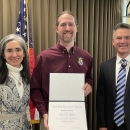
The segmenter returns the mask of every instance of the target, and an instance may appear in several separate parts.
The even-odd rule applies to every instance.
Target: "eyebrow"
[[[12,48],[8,48],[5,50],[14,50]],[[22,48],[18,47],[14,49],[18,49],[22,50]]]

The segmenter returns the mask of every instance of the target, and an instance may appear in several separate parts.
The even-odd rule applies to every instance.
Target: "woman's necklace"
[[[13,75],[14,74],[9,73],[18,81],[18,83],[18,85],[21,86],[20,77],[19,80],[16,79]]]

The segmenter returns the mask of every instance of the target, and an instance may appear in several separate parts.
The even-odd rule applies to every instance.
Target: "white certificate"
[[[49,100],[48,123],[50,130],[87,130],[87,123],[85,105],[85,98],[83,89],[82,89],[84,85],[84,78],[85,80],[84,74],[78,73],[50,73],[49,95]]]
[[[85,99],[84,92],[82,88],[83,88],[85,81],[84,82],[85,78],[85,77],[83,73],[50,73],[49,93],[49,101],[84,101]]]
[[[87,127],[86,113],[85,108],[85,103],[83,102],[49,102],[49,117],[48,121],[49,129],[52,130],[88,130]]]

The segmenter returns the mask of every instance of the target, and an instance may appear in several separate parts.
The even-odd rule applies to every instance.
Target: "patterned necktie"
[[[124,122],[124,98],[125,92],[126,76],[126,68],[125,68],[127,64],[126,60],[124,59],[122,59],[121,62],[121,67],[118,74],[117,78],[116,93],[115,103],[114,114],[114,120],[117,125],[118,126],[122,125]]]

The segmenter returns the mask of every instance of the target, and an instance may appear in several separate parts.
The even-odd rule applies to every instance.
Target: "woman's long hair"
[[[21,64],[23,65],[23,68],[20,72],[22,78],[24,82],[26,82],[28,85],[30,81],[30,77],[29,64],[29,60],[27,46],[23,38],[22,37],[15,34],[12,34],[8,35],[1,40],[0,45],[0,84],[6,83],[5,82],[8,75],[8,69],[6,65],[6,61],[4,57],[3,58],[5,49],[7,43],[14,40],[18,42],[21,46],[22,47],[25,54],[25,57],[24,55],[23,60]]]

